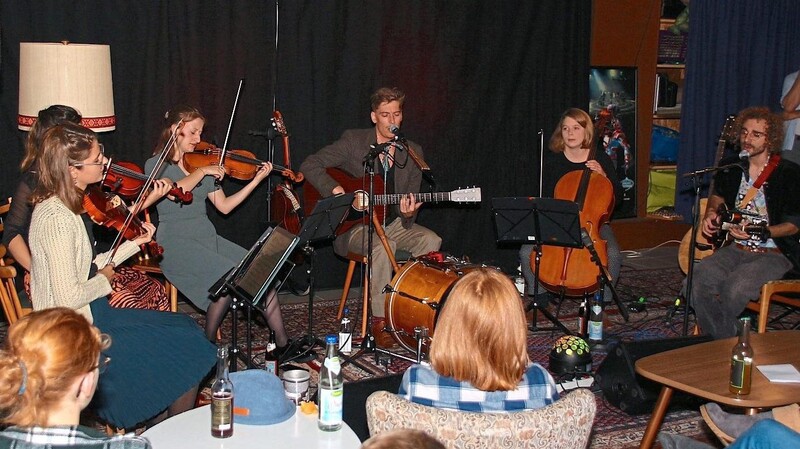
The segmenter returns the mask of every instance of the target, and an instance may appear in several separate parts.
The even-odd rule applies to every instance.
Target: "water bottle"
[[[228,347],[219,347],[217,351],[217,367],[215,379],[211,387],[212,400],[211,405],[211,433],[213,437],[220,438],[227,438],[233,436],[233,404],[234,396],[233,385],[229,377],[229,372],[227,360],[228,354]]]
[[[601,342],[603,339],[603,313],[602,294],[599,289],[595,294],[591,307],[588,324],[588,337],[590,341],[597,342]]]
[[[337,335],[327,335],[325,340],[326,342],[326,355],[320,372],[318,390],[319,413],[318,418],[318,428],[324,431],[335,431],[341,429],[343,421],[343,380],[341,367],[337,351]]]
[[[343,312],[343,317],[341,321],[339,333],[339,351],[346,354],[350,353],[352,349],[352,323],[348,317],[349,309],[345,308]]]

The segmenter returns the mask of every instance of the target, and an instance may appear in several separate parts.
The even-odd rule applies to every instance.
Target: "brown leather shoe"
[[[371,324],[371,332],[375,339],[375,342],[378,347],[385,348],[390,348],[398,345],[390,332],[384,331],[386,324],[385,318],[381,317],[374,317]]]

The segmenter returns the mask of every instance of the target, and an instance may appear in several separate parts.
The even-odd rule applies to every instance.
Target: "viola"
[[[192,152],[188,152],[183,155],[183,162],[185,169],[191,173],[201,167],[212,165],[220,165],[224,168],[227,175],[236,179],[245,180],[253,179],[259,167],[266,162],[255,158],[254,154],[246,150],[229,150],[225,152],[224,160],[220,161],[224,151],[206,142],[200,142]],[[284,166],[273,164],[273,169],[294,182],[301,182],[305,177],[299,172],[295,172]]]
[[[599,236],[600,227],[608,221],[614,204],[614,191],[611,180],[587,168],[566,173],[556,185],[553,197],[577,202],[580,206],[579,217],[581,226],[589,235],[604,267],[608,266],[607,242]],[[590,251],[586,248],[571,248],[548,245],[543,245],[541,251],[541,260],[539,269],[540,283],[547,289],[553,292],[577,296],[584,295],[598,290],[599,284],[600,269],[592,259]],[[531,266],[535,268],[535,251],[531,256]],[[589,159],[594,159],[595,149],[590,152]]]
[[[139,166],[131,162],[119,162],[111,164],[103,181],[103,185],[107,187],[113,192],[129,200],[135,199],[141,190],[148,178]],[[193,194],[190,192],[186,192],[173,181],[172,188],[167,194],[173,196],[177,202],[186,203],[190,203],[193,199]]]
[[[135,216],[130,216],[130,212],[119,196],[103,191],[98,185],[88,186],[84,194],[83,201],[84,208],[92,221],[102,226],[110,227],[119,231],[123,232],[122,236],[128,240],[132,240],[146,233],[141,221]],[[148,249],[151,254],[158,255],[163,254],[163,249],[154,240],[148,243]],[[126,227],[126,220],[130,221]]]

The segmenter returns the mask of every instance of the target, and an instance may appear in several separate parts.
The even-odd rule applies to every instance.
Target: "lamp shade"
[[[27,132],[36,120],[39,111],[55,104],[71,106],[81,113],[83,118],[81,124],[95,131],[110,131],[115,129],[116,121],[114,109],[110,49],[108,45],[61,43],[24,43],[20,44],[20,59],[18,128]]]

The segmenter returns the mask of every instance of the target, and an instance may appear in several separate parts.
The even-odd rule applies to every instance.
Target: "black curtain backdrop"
[[[116,159],[142,163],[151,153],[165,112],[176,103],[197,105],[207,117],[204,140],[223,145],[239,79],[246,79],[232,130],[229,148],[247,149],[266,160],[271,152],[265,139],[248,135],[248,130],[267,130],[274,100],[289,130],[293,166],[340,135],[345,128],[370,127],[368,97],[375,88],[384,85],[399,87],[407,92],[403,129],[408,137],[420,143],[442,191],[474,185],[482,188],[483,203],[471,206],[445,204],[424,206],[419,222],[444,236],[443,251],[515,271],[517,248],[497,248],[489,199],[493,197],[538,194],[539,129],[543,129],[546,143],[563,109],[587,105],[591,4],[590,0],[489,1],[283,1],[276,7],[275,1],[83,1],[79,2],[2,0],[0,7],[0,137],[4,143],[0,195],[11,195],[16,183],[25,134],[17,129],[19,42],[107,43],[111,46],[117,130],[99,136]],[[267,183],[229,217],[211,215],[221,234],[248,248],[267,226]],[[339,286],[345,263],[335,261],[328,247],[318,252],[318,286]],[[224,188],[233,192],[241,185],[228,179]],[[275,162],[284,163],[279,142]]]
[[[784,76],[800,68],[800,55],[796,33],[800,26],[800,10],[797,0],[773,0],[766,2],[756,2],[745,0],[705,0],[691,3],[691,10],[686,84],[681,121],[681,138],[677,172],[684,173],[714,165],[714,158],[720,131],[728,115],[750,106],[766,106],[775,111],[782,110],[779,103]],[[678,178],[676,208],[689,222],[693,201],[692,186],[689,178]],[[710,174],[704,180],[710,182]]]

